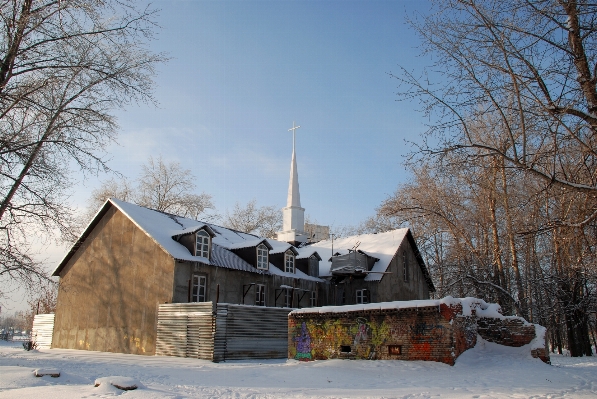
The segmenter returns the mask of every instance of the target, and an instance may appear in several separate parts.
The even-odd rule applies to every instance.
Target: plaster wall
[[[149,237],[116,208],[111,206],[61,272],[56,312],[53,343],[52,347],[150,355],[154,354],[155,346],[158,304],[172,302],[174,260],[167,254]]]

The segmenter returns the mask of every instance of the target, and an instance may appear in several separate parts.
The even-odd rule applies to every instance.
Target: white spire
[[[288,130],[293,132],[293,147],[291,165],[290,174],[290,178],[288,192],[287,203],[287,207],[301,207],[299,186],[298,179],[298,173],[296,161],[295,142],[295,132],[300,126],[295,127],[293,121],[293,128]]]
[[[298,172],[296,160],[295,141],[295,131],[301,126],[295,126],[293,121],[293,127],[288,130],[293,132],[293,146],[288,194],[286,208],[282,208],[283,214],[283,231],[277,233],[277,239],[295,244],[307,241],[307,236],[304,230],[304,213],[305,209],[301,207],[298,177]]]

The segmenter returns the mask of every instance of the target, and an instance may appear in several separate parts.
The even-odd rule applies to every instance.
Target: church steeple
[[[299,186],[298,179],[298,173],[296,161],[296,157],[294,139],[294,131],[293,133],[293,147],[291,165],[289,186],[288,190],[287,207],[301,207]],[[298,125],[295,129],[300,127]]]
[[[289,129],[293,134],[293,146],[288,193],[286,208],[282,208],[283,216],[283,230],[277,233],[277,239],[281,241],[285,241],[295,245],[302,243],[307,241],[307,235],[304,231],[304,213],[305,209],[301,207],[298,177],[298,172],[296,160],[295,137],[295,131],[301,126],[295,126],[293,121],[293,128]]]

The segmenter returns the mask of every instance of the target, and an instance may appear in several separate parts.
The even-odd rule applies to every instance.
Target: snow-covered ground
[[[290,360],[234,361],[216,364],[207,361],[185,358],[155,357],[56,349],[26,352],[19,343],[0,342],[0,398],[100,398],[120,395],[127,398],[368,398],[597,398],[597,357],[574,358],[553,355],[551,366],[530,357],[528,348],[509,348],[484,341],[479,337],[477,346],[463,354],[453,367],[441,363],[431,362],[329,360],[325,361],[301,362]],[[140,382],[137,390],[120,391],[105,382],[127,380]],[[62,373],[58,378],[33,376],[35,370],[57,370]],[[98,387],[94,387],[96,380],[103,383]]]

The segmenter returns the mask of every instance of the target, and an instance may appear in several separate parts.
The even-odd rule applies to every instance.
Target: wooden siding
[[[55,323],[53,347],[151,355],[155,354],[155,347],[158,304],[172,301],[174,267],[174,260],[126,216],[112,206],[101,219],[61,271]]]

